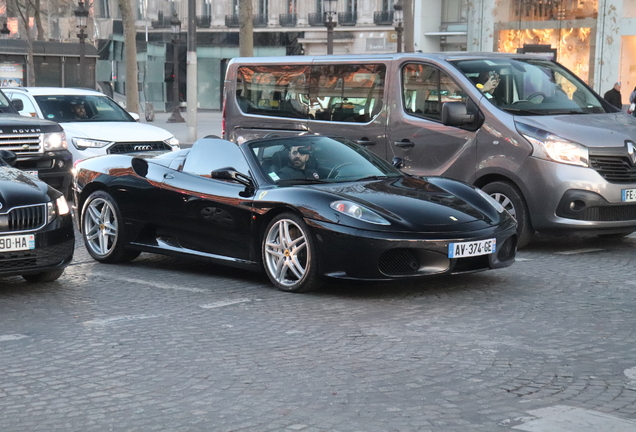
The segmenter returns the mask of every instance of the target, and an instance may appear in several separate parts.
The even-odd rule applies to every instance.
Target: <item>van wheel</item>
[[[482,190],[487,193],[504,207],[517,221],[518,225],[517,230],[518,238],[517,247],[521,248],[527,245],[533,237],[534,231],[531,225],[528,208],[522,195],[517,187],[511,183],[502,181],[495,181],[484,186]]]

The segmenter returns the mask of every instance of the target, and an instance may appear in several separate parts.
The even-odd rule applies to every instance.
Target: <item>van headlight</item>
[[[179,140],[176,137],[172,136],[172,137],[166,140],[163,142],[169,145],[174,149],[172,150],[176,150],[180,148]]]
[[[101,148],[110,144],[110,141],[106,141],[90,139],[80,138],[72,138],[73,145],[77,148],[81,150],[81,149],[92,148]]]
[[[55,132],[51,133],[43,133],[43,147],[45,151],[49,151],[62,150],[67,148],[66,136],[64,132]]]
[[[370,223],[380,225],[390,225],[390,223],[373,211],[365,207],[353,202],[344,200],[338,200],[330,203],[330,207],[338,212],[359,220]]]
[[[589,167],[589,151],[587,147],[577,143],[558,136],[543,130],[520,123],[516,123],[516,126],[521,135],[529,141],[533,147],[532,156],[561,163],[585,167]]]

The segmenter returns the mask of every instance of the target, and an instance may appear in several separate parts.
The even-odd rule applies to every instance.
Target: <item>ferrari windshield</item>
[[[457,60],[451,62],[483,92],[485,97],[502,110],[517,115],[540,115],[606,113],[606,111],[597,95],[586,86],[578,78],[558,64],[547,59],[522,58],[498,58]]]
[[[55,121],[59,123],[72,122],[134,122],[135,120],[119,105],[113,100],[106,96],[94,95],[58,95],[34,96],[43,114],[44,118]]]
[[[325,182],[343,182],[379,179],[389,177],[398,177],[403,175],[388,163],[359,146],[345,139],[320,136],[295,136],[253,141],[247,145],[256,159],[264,175],[273,182],[280,184],[320,183]]]

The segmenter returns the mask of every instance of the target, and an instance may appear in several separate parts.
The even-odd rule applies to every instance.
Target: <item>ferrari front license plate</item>
[[[496,251],[496,239],[490,239],[479,241],[455,243],[450,243],[448,247],[448,258],[457,258],[475,256],[485,255],[493,253]]]
[[[625,189],[623,190],[622,191],[622,201],[625,202],[632,202],[636,201],[636,189]]]
[[[28,171],[24,171],[28,174],[32,175],[36,177],[38,177],[38,171],[32,171],[26,170]]]
[[[4,236],[0,237],[0,252],[6,252],[26,250],[35,249],[35,235],[15,235],[13,236]]]

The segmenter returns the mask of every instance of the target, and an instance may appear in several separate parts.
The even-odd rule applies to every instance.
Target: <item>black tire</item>
[[[58,270],[47,271],[39,273],[22,275],[22,276],[27,282],[34,283],[40,283],[51,282],[56,280],[63,275],[64,269]]]
[[[90,195],[83,206],[81,216],[82,236],[88,253],[96,260],[103,263],[117,263],[130,261],[139,256],[140,251],[125,248],[124,225],[117,203],[109,194],[103,191],[96,191]]]
[[[270,280],[278,289],[288,292],[306,292],[317,289],[323,283],[319,273],[319,264],[313,235],[301,218],[291,213],[283,213],[274,218],[268,225],[264,233],[261,246],[263,266],[266,273]]]
[[[528,208],[520,190],[516,186],[511,183],[503,181],[495,181],[484,186],[482,190],[487,193],[503,206],[518,222],[517,232],[518,236],[517,247],[521,248],[527,245],[531,241],[534,234],[534,230],[531,224]]]

